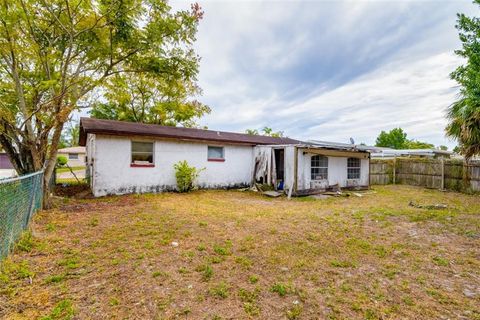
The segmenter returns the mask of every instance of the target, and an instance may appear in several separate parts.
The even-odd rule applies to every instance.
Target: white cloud
[[[299,114],[304,115],[300,118],[313,123],[312,119],[321,119],[326,116],[329,122],[310,126],[307,131],[300,132],[293,129],[293,133],[302,138],[311,137],[326,140],[338,140],[347,141],[349,136],[353,136],[358,141],[373,142],[377,134],[382,130],[388,130],[398,126],[404,128],[411,138],[431,141],[437,144],[444,143],[445,109],[454,100],[456,91],[454,82],[447,76],[461,61],[451,53],[442,53],[416,62],[402,61],[394,62],[334,90],[319,95],[296,106],[283,110],[280,116],[284,118],[294,118]]]
[[[204,91],[203,101],[212,107],[212,114],[202,119],[201,123],[216,129],[238,131],[266,126],[283,131],[294,138],[346,141],[350,137],[372,144],[380,131],[400,126],[413,138],[453,146],[444,138],[445,110],[455,99],[455,83],[449,79],[449,74],[461,61],[451,53],[460,45],[455,27],[456,12],[474,13],[477,9],[467,0],[441,1],[413,1],[314,1],[300,2],[278,1],[199,1],[205,11],[205,18],[200,24],[196,49],[202,58],[199,81]],[[176,1],[173,8],[189,8],[189,2]]]

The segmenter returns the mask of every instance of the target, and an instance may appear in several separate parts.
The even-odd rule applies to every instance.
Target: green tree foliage
[[[444,145],[439,145],[438,148],[439,150],[446,151],[448,150],[448,147]]]
[[[190,93],[194,91],[190,86],[195,85],[199,60],[193,49],[198,23],[203,14],[197,3],[189,10],[173,12],[164,0],[130,0],[122,1],[100,0],[51,0],[47,1],[27,0],[10,0],[0,2],[0,141],[17,171],[22,174],[39,170],[45,166],[44,189],[48,195],[48,182],[53,172],[62,131],[72,112],[82,106],[88,105],[110,90],[113,82],[110,78],[137,81],[142,75],[151,82],[164,85],[178,83],[173,89]]]
[[[266,136],[277,137],[283,137],[284,135],[283,131],[276,131],[278,132],[273,131],[273,129],[269,127],[265,127],[260,131],[262,131],[262,135]],[[247,129],[245,132],[250,135],[260,135],[259,130],[255,129]]]
[[[79,138],[80,128],[78,123],[71,123],[65,127],[63,131],[60,139],[58,148],[60,149],[68,147],[78,146]]]
[[[179,81],[174,77],[155,78],[144,74],[130,74],[128,75],[117,75],[109,79],[105,85],[107,92],[105,96],[108,102],[94,104],[91,113],[92,117],[103,119],[108,119],[147,123],[176,126],[180,124],[186,127],[196,126],[195,120],[210,112],[210,108],[196,100],[190,100],[190,97],[201,94],[201,90],[195,83],[195,78],[188,81]]]
[[[283,131],[276,131],[278,132],[273,131],[273,129],[269,127],[265,127],[262,129],[263,135],[267,136],[276,137],[283,137]]]
[[[447,135],[457,140],[459,144],[460,153],[464,155],[468,161],[472,156],[480,154],[480,87],[479,83],[480,75],[480,18],[474,17],[468,17],[463,14],[457,14],[458,19],[456,27],[459,31],[459,36],[463,48],[454,52],[466,60],[466,64],[459,67],[451,74],[451,78],[459,83],[460,87],[460,92],[459,99],[450,106],[447,115],[449,122],[446,128]],[[480,5],[480,0],[473,0],[478,5]]]
[[[62,134],[58,143],[58,149],[62,149],[68,147],[69,147],[69,143],[68,139],[65,135],[65,134],[62,133]]]
[[[408,140],[407,139],[407,134],[400,128],[394,128],[388,132],[382,131],[379,135],[376,140],[376,147],[386,147],[396,149],[406,149]]]
[[[416,140],[408,140],[406,146],[407,144],[407,149],[431,149],[435,148],[434,144],[429,143]]]
[[[67,132],[69,136],[69,142],[70,146],[78,146],[79,141],[80,129],[79,125],[77,122],[76,124],[69,126]]]
[[[247,134],[252,135],[259,135],[259,131],[256,129],[248,129],[244,132]]]
[[[177,187],[179,192],[187,192],[192,190],[195,186],[195,182],[201,172],[205,168],[199,169],[195,168],[188,165],[188,163],[185,159],[184,161],[180,161],[174,165],[175,174],[177,183]]]
[[[406,133],[404,132],[402,128],[394,128],[388,132],[382,131],[379,135],[376,140],[376,147],[386,147],[394,149],[430,149],[434,148],[434,145],[429,143],[416,140],[409,140]]]

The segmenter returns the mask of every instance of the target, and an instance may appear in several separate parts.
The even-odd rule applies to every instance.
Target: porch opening
[[[284,190],[285,172],[285,167],[284,156],[285,152],[284,149],[274,149],[275,169],[276,184],[275,186],[277,190]]]

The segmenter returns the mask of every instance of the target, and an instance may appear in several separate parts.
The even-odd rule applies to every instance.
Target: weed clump
[[[278,283],[278,282],[274,284],[273,284],[270,290],[272,292],[274,292],[278,294],[279,296],[284,297],[290,290],[290,286],[287,285],[283,283]]]
[[[31,232],[30,231],[27,231],[23,232],[19,240],[16,245],[16,249],[23,252],[31,252],[32,250],[35,246],[35,240]]]
[[[249,276],[249,282],[252,284],[254,284],[258,282],[259,278],[257,275],[253,275]]]
[[[177,188],[179,192],[188,192],[194,189],[195,182],[199,175],[205,168],[199,169],[189,166],[187,161],[185,160],[174,164],[175,175],[177,182]]]
[[[209,292],[212,296],[220,299],[224,299],[228,297],[230,288],[228,284],[223,281],[210,289]]]
[[[62,274],[58,275],[53,275],[46,278],[45,283],[47,284],[56,283],[63,282],[61,281],[65,280],[65,274]]]
[[[435,264],[439,266],[447,266],[449,265],[449,261],[446,259],[442,257],[438,256],[437,256],[432,259]]]
[[[298,319],[300,316],[303,310],[302,306],[300,304],[296,304],[289,308],[286,313],[287,319],[291,320]]]
[[[332,267],[341,268],[348,268],[355,267],[356,265],[355,263],[350,261],[336,260],[332,260],[330,263],[330,264]]]
[[[214,273],[213,269],[209,264],[205,264],[198,267],[197,267],[196,271],[201,272],[202,274],[202,279],[203,281],[207,281],[211,279]]]
[[[73,318],[75,314],[75,310],[73,306],[72,301],[68,299],[67,299],[59,301],[49,315],[39,318],[42,320],[52,320],[61,319],[68,320],[73,319]]]

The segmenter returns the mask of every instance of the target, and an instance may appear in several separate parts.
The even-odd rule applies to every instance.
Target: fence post
[[[33,176],[33,187],[31,188],[31,192],[29,208],[27,213],[25,217],[24,225],[24,229],[28,228],[27,227],[33,212],[35,203],[36,203],[37,187],[38,180],[39,174]]]
[[[441,189],[442,191],[446,189],[444,187],[445,177],[445,165],[444,158],[442,157],[440,162],[441,164]]]
[[[394,157],[393,166],[393,183],[395,186],[396,182],[396,156]]]

